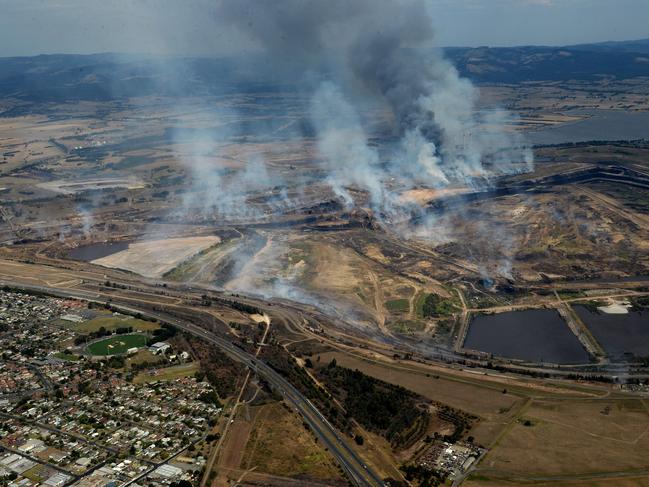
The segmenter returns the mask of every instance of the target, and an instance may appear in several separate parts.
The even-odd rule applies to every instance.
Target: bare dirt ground
[[[64,180],[50,181],[38,184],[39,187],[55,192],[63,194],[72,194],[85,191],[96,191],[115,188],[123,188],[131,190],[136,189],[140,189],[144,187],[144,183],[134,178],[102,178],[100,179],[91,179],[75,181],[68,181]]]
[[[220,238],[215,236],[178,238],[138,242],[130,244],[128,249],[116,253],[93,261],[93,264],[132,271],[145,277],[160,277],[194,255],[220,242]]]
[[[472,189],[465,187],[449,188],[435,189],[424,189],[424,188],[408,190],[401,195],[401,199],[406,202],[413,202],[419,204],[424,204],[439,198],[470,193],[472,192]]]
[[[216,469],[221,474],[217,477],[223,477],[222,472],[223,469],[239,469],[243,456],[246,444],[248,440],[252,427],[252,422],[249,414],[239,413],[235,421],[230,427],[228,434],[221,450]]]

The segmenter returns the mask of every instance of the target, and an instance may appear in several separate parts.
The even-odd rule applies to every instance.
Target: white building
[[[183,472],[181,468],[173,466],[174,465],[164,464],[157,468],[154,473],[159,476],[165,478],[173,478],[181,476]]]
[[[163,354],[168,350],[170,349],[170,345],[168,343],[164,342],[157,342],[155,343],[149,347],[150,351],[154,354],[163,353]]]

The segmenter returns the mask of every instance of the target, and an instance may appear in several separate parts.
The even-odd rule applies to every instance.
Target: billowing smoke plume
[[[531,169],[532,153],[514,133],[506,129],[512,117],[506,111],[479,109],[479,90],[462,77],[435,46],[432,17],[424,0],[226,0],[202,1],[188,3],[187,10],[200,9],[200,17],[217,19],[212,42],[225,42],[233,27],[246,40],[241,59],[252,53],[254,61],[248,68],[255,82],[261,80],[300,86],[307,99],[308,130],[297,129],[290,137],[304,138],[305,145],[314,144],[326,183],[347,206],[368,204],[378,218],[407,237],[427,238],[435,244],[453,238],[450,221],[445,215],[426,215],[420,203],[403,197],[408,190],[421,187],[437,189],[478,188],[488,185],[494,176]],[[283,181],[260,157],[236,157],[238,165],[226,168],[221,164],[237,137],[273,137],[257,124],[246,132],[232,133],[226,120],[238,117],[213,106],[214,133],[202,132],[196,140],[183,140],[184,127],[180,127],[174,145],[184,149],[177,157],[186,163],[186,171],[193,185],[183,196],[182,215],[200,212],[226,220],[264,217],[260,199],[279,211],[292,205],[288,194],[300,195],[303,182]],[[191,84],[191,73],[178,76],[176,92]],[[169,28],[155,33],[168,42]],[[509,260],[504,258],[502,268],[509,274]],[[512,254],[509,243],[499,253]],[[243,282],[232,284],[237,288],[250,285]],[[364,200],[355,189],[368,195]],[[291,275],[282,284],[290,285]]]
[[[384,198],[382,182],[380,176],[379,157],[377,151],[368,146],[367,137],[356,112],[335,85],[325,82],[314,94],[311,107],[312,122],[319,136],[317,143],[319,152],[327,164],[328,182],[336,194],[344,199],[347,204],[352,204],[352,198],[344,187],[353,185],[369,191],[372,206],[379,206]]]
[[[319,152],[327,167],[329,185],[349,204],[353,203],[346,188],[352,186],[368,192],[371,206],[383,214],[392,215],[403,211],[404,204],[393,192],[421,185],[437,188],[456,183],[472,186],[483,185],[493,175],[528,169],[532,161],[532,153],[503,127],[510,117],[505,111],[477,111],[478,90],[433,48],[432,20],[423,0],[328,0],[285,0],[278,2],[240,0],[221,2],[218,14],[231,21],[263,48],[278,71],[284,69],[293,76],[296,71],[313,84],[318,77],[328,78],[313,89],[311,116],[316,133]],[[382,105],[392,117],[391,133],[400,140],[382,154],[369,143],[361,115],[362,108],[368,105]],[[397,179],[397,188],[389,186],[392,179]]]

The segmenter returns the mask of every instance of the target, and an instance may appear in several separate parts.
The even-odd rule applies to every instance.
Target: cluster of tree
[[[439,418],[454,425],[454,430],[452,434],[448,435],[444,435],[441,439],[450,443],[454,443],[460,440],[466,431],[470,429],[473,423],[478,418],[474,416],[444,404],[438,403],[438,410],[437,414]],[[502,393],[506,393],[505,389]]]
[[[405,477],[409,482],[416,481],[419,487],[435,487],[441,485],[446,479],[446,474],[445,474],[434,469],[425,467],[421,465],[408,464],[401,467]]]
[[[89,392],[91,388],[91,384],[92,385],[90,381],[82,381],[84,382],[79,382],[77,386],[77,389],[80,394],[85,394]]]
[[[105,425],[100,421],[93,417],[82,414],[78,419],[78,420],[81,424],[90,425],[94,427],[95,428],[100,429],[105,428]]]
[[[597,375],[579,374],[574,373],[566,375],[567,380],[584,380],[600,382],[607,383],[615,383],[617,379],[613,377],[602,375]]]
[[[206,392],[202,393],[198,398],[199,400],[208,404],[212,404],[221,409],[222,404],[217,393],[213,390]]]
[[[8,349],[11,353],[15,353],[18,351],[23,355],[27,356],[28,357],[34,357],[36,352],[36,350],[30,345],[23,345],[25,346],[15,347],[11,347],[11,345]]]
[[[134,372],[141,370],[144,370],[164,364],[168,363],[166,359],[162,356],[158,360],[152,361],[145,361],[137,363],[131,363],[130,366],[131,371]],[[119,358],[125,359],[123,356]]]
[[[125,290],[130,288],[126,285],[113,282],[106,280],[104,284],[105,287],[108,287],[117,289],[121,289]]]
[[[647,139],[622,139],[618,140],[597,140],[574,142],[569,142],[554,144],[546,144],[534,145],[534,148],[578,148],[592,146],[605,146],[609,145],[616,146],[626,146],[637,147],[642,146],[648,142]]]
[[[183,479],[183,480],[176,481],[171,483],[170,486],[171,487],[193,487],[193,485],[190,481],[186,480]]]
[[[111,335],[112,333],[111,331],[107,329],[103,326],[101,326],[98,330],[90,332],[88,336],[93,339]]]
[[[456,310],[451,301],[440,297],[440,296],[431,293],[426,296],[422,309],[422,313],[425,318],[433,318],[443,316],[447,316],[455,312]]]
[[[629,378],[626,380],[626,384],[645,385],[649,385],[649,379],[633,378]],[[644,357],[645,358],[642,358],[643,362],[643,366],[649,364],[649,357]]]
[[[117,355],[113,356],[110,356],[107,362],[108,367],[116,369],[120,369],[124,367],[125,365],[125,357],[122,355]]]
[[[190,350],[192,354],[201,364],[201,371],[195,375],[198,381],[205,379],[213,386],[221,397],[225,397],[234,393],[238,381],[243,375],[245,368],[242,364],[235,362],[217,348],[202,340],[185,333],[183,333],[174,337],[175,344],[179,349]]]
[[[644,311],[649,309],[649,296],[641,296],[637,297],[633,297],[630,301],[632,306],[632,311]]]
[[[132,333],[133,331],[133,327],[118,327],[113,331],[109,330],[102,326],[97,330],[90,333],[86,335],[79,335],[75,337],[74,341],[75,345],[80,345],[88,341],[100,338],[114,334],[118,335]]]
[[[220,438],[220,434],[218,433],[211,433],[206,436],[206,441],[209,443],[211,443],[219,439]]]
[[[320,375],[330,391],[342,402],[346,413],[366,428],[380,434],[390,441],[394,448],[402,448],[424,435],[430,418],[426,409],[420,406],[425,400],[412,392],[402,387],[384,382],[366,375],[359,371],[337,366],[333,359],[330,364],[320,370]]]
[[[250,314],[263,314],[263,312],[258,308],[254,306],[244,303],[238,301],[220,298],[214,298],[214,300],[221,304],[239,311]]]
[[[177,332],[176,328],[173,327],[167,324],[163,323],[159,329],[153,330],[152,335],[148,340],[149,344],[150,344],[167,340],[175,336]]]
[[[591,300],[587,301],[579,302],[579,305],[582,306],[592,313],[596,314],[600,314],[600,312],[598,308],[603,304],[598,301],[594,300]]]
[[[591,380],[603,382],[614,382],[614,380],[609,377],[601,375],[589,375],[587,370],[585,368],[583,374],[570,374],[567,376],[557,374],[553,374],[543,371],[511,366],[511,365],[506,366],[501,364],[494,364],[493,362],[489,361],[485,363],[474,363],[463,360],[461,360],[454,362],[470,368],[484,367],[501,372],[515,373],[520,375],[524,375],[536,378],[541,378],[548,379],[553,377],[567,377],[574,380]]]
[[[262,349],[260,357],[271,367],[286,378],[295,387],[318,407],[327,417],[334,424],[343,431],[351,431],[351,425],[347,416],[344,412],[332,399],[331,395],[322,387],[318,385],[306,371],[305,369],[299,366],[293,356],[277,343],[272,342],[267,346]]]

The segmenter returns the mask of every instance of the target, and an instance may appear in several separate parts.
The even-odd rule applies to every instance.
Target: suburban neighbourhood
[[[102,309],[90,309],[79,302],[0,291],[0,465],[0,485],[16,487],[77,485],[87,487],[134,485],[173,485],[198,479],[205,464],[203,449],[219,435],[211,433],[222,412],[218,394],[199,372],[198,365],[187,351],[175,349],[169,342],[157,339],[165,333],[159,325]]]

